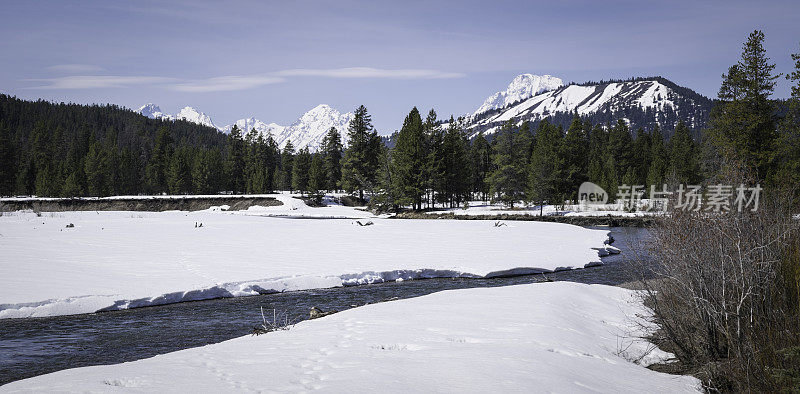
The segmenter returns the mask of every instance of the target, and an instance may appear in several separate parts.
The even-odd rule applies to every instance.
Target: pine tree
[[[90,145],[89,153],[86,155],[84,171],[86,175],[88,189],[87,191],[89,196],[108,196],[108,191],[106,175],[106,170],[104,167],[105,158],[104,157],[105,151],[100,143],[96,142]]]
[[[656,128],[651,135],[651,161],[649,166],[645,185],[650,186],[655,186],[655,190],[661,190],[666,180],[666,175],[669,162],[669,158],[666,150],[664,146],[664,141],[663,136]]]
[[[426,163],[425,142],[421,117],[415,106],[406,117],[402,127],[397,135],[397,139],[393,154],[394,189],[397,194],[397,203],[401,205],[411,205],[412,209],[422,209],[422,198],[425,193],[424,167]]]
[[[16,174],[14,173],[15,165],[15,157],[14,146],[11,140],[10,133],[6,128],[4,124],[0,120],[0,196],[8,196],[12,195],[15,181],[14,178]]]
[[[469,143],[463,132],[463,118],[455,120],[451,117],[444,135],[442,146],[443,157],[441,159],[444,177],[444,186],[441,196],[440,201],[449,203],[450,207],[454,207],[468,200],[470,192],[470,172]]]
[[[331,127],[322,141],[320,152],[322,156],[323,164],[323,170],[325,177],[325,182],[319,185],[319,190],[336,190],[342,177],[341,164],[343,149],[341,139],[341,135],[335,127]]]
[[[322,191],[327,190],[327,173],[325,169],[324,161],[322,152],[313,155],[309,171],[308,189],[311,195],[316,197],[319,199],[322,195]]]
[[[530,144],[529,135],[516,128],[513,120],[508,120],[498,132],[492,156],[493,169],[488,177],[488,181],[493,201],[499,201],[512,207],[516,202],[525,199],[528,159],[524,156],[528,153]]]
[[[342,165],[342,187],[349,193],[358,191],[360,200],[364,199],[364,191],[373,189],[377,184],[377,172],[379,164],[382,143],[371,123],[371,116],[367,113],[367,109],[362,105],[354,111],[354,116],[348,127],[348,133],[349,145],[345,152]]]
[[[173,153],[173,140],[170,135],[169,128],[162,127],[158,129],[150,161],[147,171],[148,179],[152,192],[161,193],[168,191],[167,179],[167,175],[170,163]],[[88,178],[90,172],[86,171]]]
[[[287,141],[281,154],[281,158],[279,182],[279,186],[280,190],[285,190],[292,191],[293,187],[294,159],[295,159],[294,146],[291,141]]]
[[[292,189],[299,191],[301,195],[306,194],[309,190],[309,177],[312,159],[308,148],[306,147],[298,152],[294,160],[292,171]]]
[[[436,195],[444,193],[445,185],[445,170],[443,161],[444,157],[443,145],[444,141],[444,134],[436,113],[434,109],[431,109],[422,125],[424,140],[425,161],[422,168],[423,172],[424,186],[427,204],[430,206],[436,201]]]
[[[582,183],[588,180],[587,174],[589,170],[589,134],[587,130],[590,126],[584,124],[575,112],[571,124],[562,142],[559,156],[562,159],[560,172],[558,176],[563,180],[563,188],[558,192],[566,197],[570,196],[573,200],[577,200],[578,189]]]
[[[769,98],[773,92],[778,75],[772,75],[776,64],[770,62],[763,47],[764,33],[757,30],[750,34],[743,48],[740,62],[729,68],[728,73],[723,75],[723,82],[718,95],[722,102],[715,107],[711,114],[710,123],[714,146],[727,158],[745,164],[755,172],[759,179],[766,179],[770,173],[775,151],[775,142],[777,138],[775,108]]]
[[[791,55],[791,59],[795,62],[793,71],[787,75],[787,79],[794,84],[791,87],[791,95],[788,101],[786,115],[779,125],[780,135],[777,144],[776,170],[768,183],[773,186],[780,187],[793,191],[796,202],[800,202],[800,52]]]
[[[472,141],[470,157],[472,162],[470,168],[472,169],[471,184],[471,190],[479,195],[482,201],[486,201],[489,193],[489,186],[487,182],[487,177],[490,171],[491,165],[491,147],[481,131]]]
[[[559,155],[562,142],[561,132],[557,126],[550,124],[546,119],[539,123],[533,150],[531,154],[529,173],[527,185],[527,192],[528,200],[537,202],[541,206],[546,202],[554,203],[558,197],[560,177],[559,171],[562,166],[561,162],[563,158]]]
[[[229,189],[234,193],[244,192],[246,190],[245,173],[245,143],[238,126],[234,124],[228,136],[228,153],[225,167],[228,184]]]
[[[681,120],[676,127],[675,133],[669,142],[670,162],[670,167],[669,172],[676,177],[675,181],[679,184],[696,184],[700,182],[700,172],[698,158],[698,150],[685,124]]]
[[[646,133],[643,128],[639,128],[636,133],[636,137],[633,143],[632,168],[634,169],[634,175],[633,182],[628,185],[645,185],[646,183],[648,173],[652,160],[651,146],[652,144],[651,133]],[[656,125],[652,133],[661,133],[657,125]]]

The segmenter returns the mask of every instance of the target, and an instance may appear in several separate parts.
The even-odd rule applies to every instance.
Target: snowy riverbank
[[[315,390],[334,392],[544,392],[688,392],[697,390],[698,382],[695,378],[654,372],[642,366],[664,358],[666,354],[637,338],[642,334],[637,316],[648,312],[633,295],[632,291],[609,286],[556,282],[505,287],[446,291],[422,297],[363,306],[319,319],[302,322],[291,329],[256,337],[247,336],[220,343],[122,364],[71,369],[11,383],[0,388],[0,392],[72,392],[128,390],[139,392],[243,392],[247,391],[296,392]]]
[[[0,278],[0,318],[29,317],[83,313],[212,298],[254,295],[263,293],[434,277],[486,277],[585,267],[599,262],[598,249],[604,251],[608,232],[555,223],[511,222],[499,227],[488,221],[360,219],[362,223],[373,221],[373,225],[359,226],[356,219],[298,220],[285,218],[364,218],[371,214],[350,207],[334,206],[311,209],[297,199],[279,196],[285,203],[281,206],[252,208],[246,211],[232,212],[217,210],[194,212],[67,212],[47,213],[17,212],[0,216]]]

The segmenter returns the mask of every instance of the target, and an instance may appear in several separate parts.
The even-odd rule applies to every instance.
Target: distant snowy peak
[[[178,114],[174,116],[163,112],[160,107],[152,103],[149,103],[139,108],[138,112],[143,115],[149,118],[167,120],[171,121],[176,120],[182,120],[214,128],[219,129],[213,122],[209,116],[204,113],[199,111],[192,107],[188,106],[181,109]]]
[[[354,115],[351,113],[342,114],[335,109],[325,104],[321,104],[302,115],[299,119],[279,133],[274,136],[279,145],[283,148],[290,141],[297,150],[307,147],[312,151],[318,150],[327,132],[334,126],[342,136],[342,142],[346,143],[345,137],[347,128]]]
[[[487,98],[481,106],[474,112],[473,116],[492,110],[503,108],[509,105],[547,91],[555,90],[563,86],[562,79],[548,75],[541,76],[529,74],[521,74],[514,78],[505,91],[498,92]]]
[[[518,102],[502,107],[495,113],[485,113],[472,117],[469,127],[475,133],[482,131],[486,134],[492,134],[502,124],[513,119],[519,123],[525,120],[536,121],[546,118],[553,119],[559,117],[569,120],[573,113],[586,117],[594,117],[593,122],[602,123],[616,119],[628,118],[632,114],[637,117],[631,127],[641,127],[650,128],[656,125],[670,130],[679,120],[685,121],[690,128],[702,127],[707,120],[712,104],[711,100],[685,88],[657,76],[652,79],[641,79],[626,81],[564,86],[538,94]]]
[[[210,117],[204,113],[199,111],[192,107],[186,106],[180,110],[176,117],[177,119],[182,120],[214,128],[219,129],[212,121]]]
[[[174,120],[174,117],[171,115],[163,113],[159,106],[152,103],[148,103],[138,109],[139,113],[149,118],[154,119]]]
[[[245,134],[254,129],[259,133],[264,135],[269,134],[275,135],[282,132],[286,127],[273,123],[268,124],[255,118],[251,117],[249,118],[238,120],[233,124],[222,127],[220,130],[224,133],[229,134],[234,124],[243,134]]]

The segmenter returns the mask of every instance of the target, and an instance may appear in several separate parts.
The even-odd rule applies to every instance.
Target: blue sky
[[[551,74],[568,82],[659,75],[711,97],[716,95],[722,73],[739,58],[742,43],[754,28],[765,31],[768,54],[784,74],[792,69],[789,54],[800,50],[800,1],[527,1],[270,1],[212,2],[190,1],[27,1],[5,0],[0,5],[0,91],[23,98],[84,103],[111,103],[133,108],[152,101],[171,114],[189,104],[209,114],[219,126],[249,116],[286,125],[317,104],[326,103],[344,112],[364,103],[382,135],[397,129],[411,107],[435,108],[441,117],[472,112],[489,94],[502,89],[519,73]],[[789,84],[781,79],[775,96],[788,97]]]

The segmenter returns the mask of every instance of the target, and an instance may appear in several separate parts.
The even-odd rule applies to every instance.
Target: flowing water
[[[257,296],[208,300],[92,314],[21,319],[0,319],[0,385],[16,380],[70,368],[127,362],[188,348],[216,343],[251,333],[254,327],[261,324],[261,309],[283,311],[292,322],[307,319],[310,307],[315,306],[325,311],[339,311],[366,304],[420,296],[444,290],[480,287],[493,287],[542,282],[548,280],[615,285],[631,280],[625,261],[630,254],[630,247],[648,235],[644,228],[617,227],[608,228],[622,254],[603,258],[604,265],[590,268],[552,273],[488,279],[431,279],[337,288],[299,291]]]

